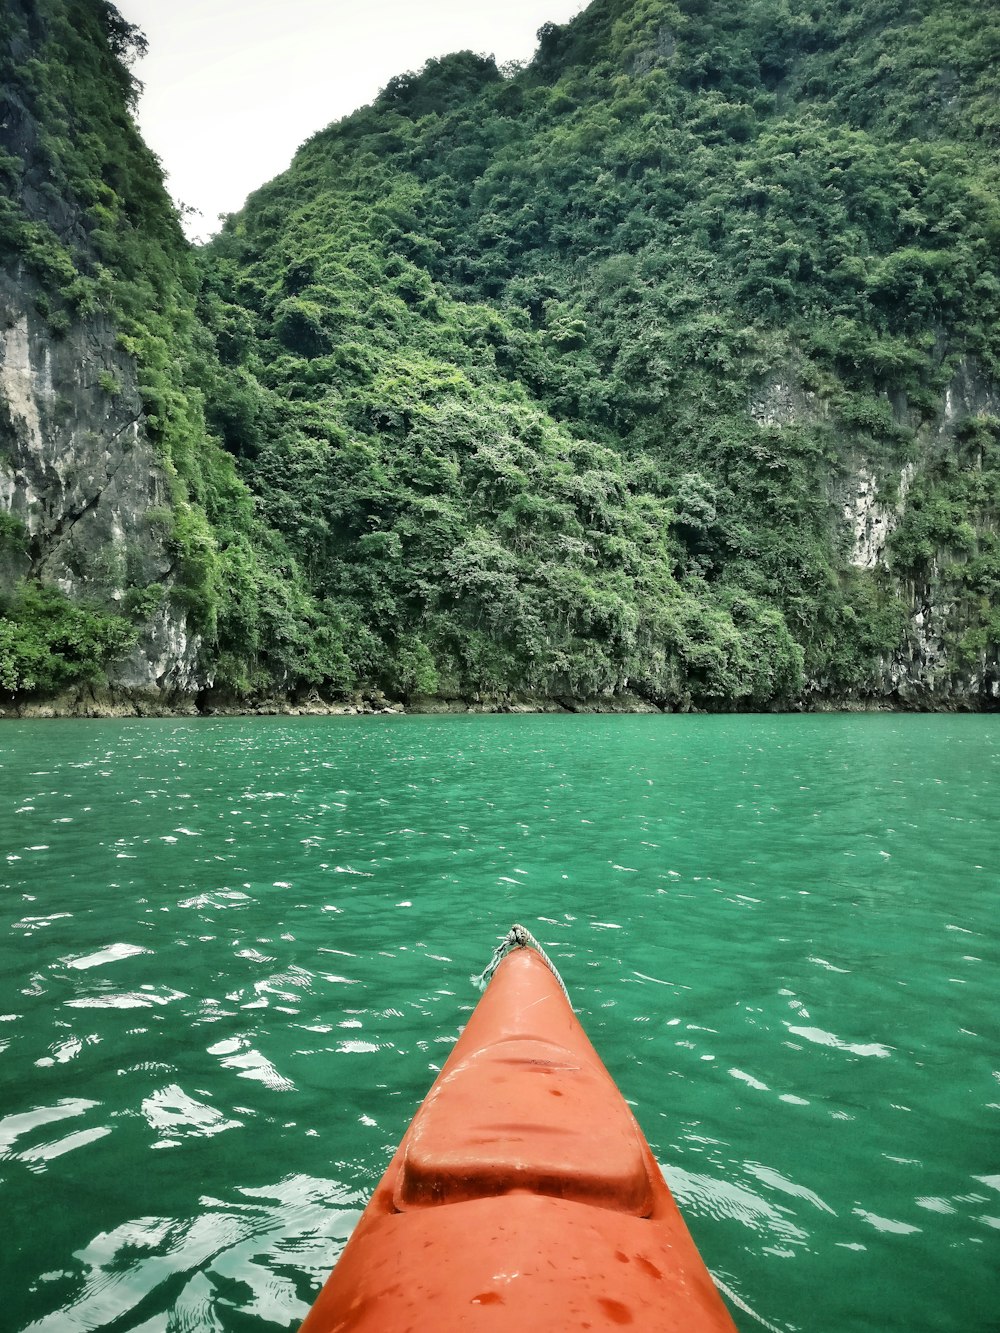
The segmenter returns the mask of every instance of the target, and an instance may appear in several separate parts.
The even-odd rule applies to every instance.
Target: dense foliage
[[[346,610],[352,667],[398,691],[524,689],[586,693],[630,686],[657,699],[756,704],[797,694],[806,675],[831,693],[878,688],[879,664],[906,643],[907,619],[894,574],[916,579],[925,561],[978,551],[982,605],[968,604],[967,643],[994,644],[988,504],[978,527],[957,499],[928,556],[904,524],[892,549],[893,573],[849,567],[836,502],[862,460],[891,492],[961,357],[998,372],[999,124],[990,62],[999,21],[950,0],[903,6],[860,3],[600,0],[566,28],[544,27],[532,66],[501,74],[490,59],[459,53],[392,81],[377,103],[311,139],[287,174],[256,194],[210,249],[203,305],[228,367],[209,415],[313,581]],[[793,379],[815,408],[769,424],[750,410],[763,385]],[[978,458],[981,489],[996,494],[995,458]]]
[[[884,693],[886,662],[906,654],[919,602],[947,604],[952,666],[972,670],[997,651],[1000,556],[994,531],[1000,480],[995,417],[971,416],[942,447],[936,430],[946,390],[960,364],[986,382],[1000,375],[1000,124],[994,67],[1000,16],[962,0],[597,0],[572,24],[542,28],[535,61],[513,70],[466,51],[392,80],[376,103],[311,138],[286,174],[259,191],[194,263],[176,236],[140,230],[126,215],[159,182],[127,180],[74,146],[78,174],[59,187],[86,198],[94,259],[65,273],[64,300],[107,300],[144,369],[149,416],[178,480],[175,516],[191,604],[221,678],[233,688],[378,685],[395,695],[588,695],[629,689],[662,703],[723,707],[780,704],[810,690],[836,696]],[[879,567],[852,565],[842,509],[861,468],[875,476],[885,505],[915,476],[904,513]],[[64,44],[103,14],[110,51],[137,38],[108,24],[109,5],[55,0]],[[103,145],[125,143],[96,106],[86,110]],[[66,68],[94,58],[66,45]]]
[[[0,0],[0,71],[4,138],[15,151],[0,151],[0,249],[11,268],[36,284],[35,306],[55,340],[77,323],[110,318],[118,331],[118,343],[137,363],[145,429],[155,442],[170,487],[170,508],[149,518],[163,524],[178,573],[168,594],[192,631],[204,640],[207,668],[222,683],[245,689],[324,677],[328,670],[311,665],[326,627],[279,535],[260,527],[251,496],[229,457],[206,430],[202,381],[216,351],[196,317],[197,263],[166,192],[159,163],[141,140],[131,114],[140,90],[129,69],[146,40],[107,0]],[[107,637],[104,663],[114,663],[120,641],[135,641],[134,627],[160,604],[163,588],[131,588],[117,632],[101,638],[117,608],[110,604],[101,611],[78,670],[3,669],[7,689],[47,691],[95,675],[93,654]],[[56,591],[10,588],[3,612],[34,662],[32,644],[48,640]],[[112,396],[120,387],[109,374],[103,389]],[[78,659],[54,647],[65,663]]]
[[[96,607],[73,605],[59,590],[31,582],[16,586],[11,595],[0,596],[0,688],[11,693],[55,693],[68,685],[83,681],[96,684],[105,678],[105,666],[123,656],[134,644],[137,631],[120,617]]]

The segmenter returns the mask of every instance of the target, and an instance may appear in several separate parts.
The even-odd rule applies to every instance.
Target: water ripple
[[[170,1327],[223,1331],[231,1311],[281,1329],[301,1320],[308,1311],[308,1295],[333,1264],[358,1214],[354,1202],[334,1181],[293,1175],[269,1187],[235,1189],[226,1201],[206,1196],[199,1201],[200,1215],[185,1220],[152,1216],[131,1219],[95,1236],[75,1257],[72,1270],[46,1274],[43,1280],[55,1287],[83,1286],[81,1292],[56,1313],[29,1323],[23,1333],[87,1333],[142,1314],[160,1288],[169,1287],[172,1293]],[[148,1329],[164,1327],[158,1318],[141,1326]]]
[[[18,1277],[5,1288],[5,1325],[18,1330],[268,1330],[296,1324],[477,998],[467,985],[513,920],[525,920],[562,970],[585,1027],[633,1107],[741,1326],[832,1333],[859,1327],[988,1328],[1000,1301],[994,1251],[1000,1222],[995,1127],[1000,1091],[995,1055],[1000,853],[1000,720],[985,718],[742,718],[245,719],[6,725],[0,731],[0,833],[8,859],[0,912],[0,1189],[18,1228]]]

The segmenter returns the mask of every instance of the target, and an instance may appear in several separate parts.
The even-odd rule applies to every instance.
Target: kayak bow
[[[520,947],[503,958],[481,1000],[415,1117],[300,1333],[456,1333],[463,1329],[547,1333],[583,1329],[598,1333],[628,1325],[658,1333],[735,1333],[735,1327],[677,1209],[641,1129],[566,1001],[560,982],[535,950]]]

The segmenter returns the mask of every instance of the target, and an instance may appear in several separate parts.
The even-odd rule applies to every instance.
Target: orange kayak
[[[735,1328],[630,1110],[573,1013],[558,979],[534,949],[518,948],[500,961],[484,995],[419,1109],[300,1333],[457,1333],[475,1329],[505,1333],[559,1333],[571,1330],[607,1331],[629,1325],[655,1333],[735,1333]]]

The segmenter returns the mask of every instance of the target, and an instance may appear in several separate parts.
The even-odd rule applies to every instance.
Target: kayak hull
[[[505,957],[416,1116],[303,1327],[301,1333],[404,1333],[408,1330],[500,1330],[537,1333],[587,1329],[599,1333],[629,1325],[662,1333],[735,1333],[735,1327],[692,1240],[635,1119],[569,1006],[556,979],[533,950],[519,949]]]

